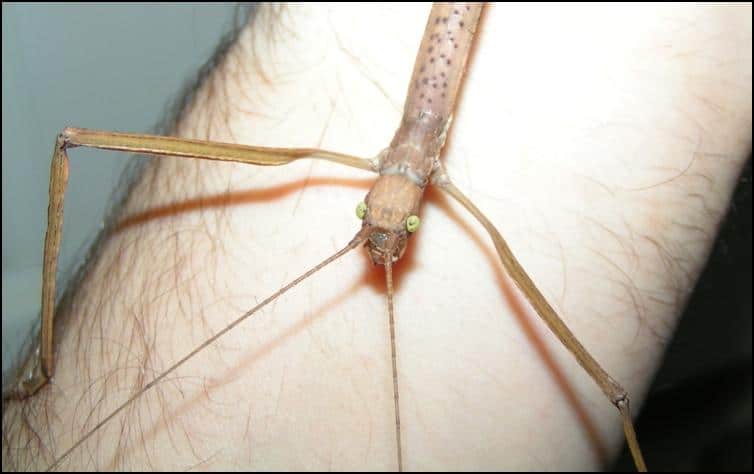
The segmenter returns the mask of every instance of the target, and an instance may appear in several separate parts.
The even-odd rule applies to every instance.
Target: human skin
[[[486,8],[443,159],[451,177],[495,223],[535,283],[594,357],[628,390],[636,413],[679,315],[705,261],[751,143],[751,7],[642,6],[524,7],[496,5]],[[122,216],[202,197],[231,193],[222,204],[163,216],[128,226],[110,238],[74,300],[67,327],[58,338],[56,375],[49,387],[29,401],[5,406],[3,465],[44,467],[144,383],[282,285],[345,245],[361,226],[353,211],[374,177],[365,172],[313,161],[274,169],[158,158],[131,194]],[[62,464],[63,468],[116,469],[392,469],[396,467],[391,367],[383,271],[360,248],[312,277],[197,356],[107,426]],[[540,321],[502,271],[483,228],[435,190],[422,210],[422,225],[396,269],[396,324],[404,465],[406,469],[598,469],[600,444],[611,457],[623,442],[617,411]],[[277,35],[263,28],[267,13],[241,35],[238,45],[177,129],[180,136],[268,146],[317,147],[371,157],[388,145],[398,124],[409,78],[429,6],[374,6],[288,7],[275,22]],[[29,443],[17,422],[23,409],[39,438]],[[580,405],[595,428],[597,443],[577,414]]]

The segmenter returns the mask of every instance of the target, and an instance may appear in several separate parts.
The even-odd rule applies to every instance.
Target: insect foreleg
[[[147,153],[152,155],[202,159],[268,166],[279,166],[304,158],[316,158],[370,171],[376,170],[378,159],[368,159],[312,148],[279,148],[257,147],[149,135],[131,134],[72,128],[67,128],[57,137],[53,153],[49,192],[48,225],[44,248],[43,281],[40,337],[38,344],[21,365],[17,375],[17,379],[11,387],[3,389],[3,399],[21,399],[34,395],[54,375],[54,353],[53,334],[57,263],[62,235],[64,198],[68,179],[68,162],[67,149],[79,146],[135,153]]]
[[[581,366],[600,387],[603,392],[619,411],[623,421],[624,432],[637,469],[642,472],[647,470],[636,436],[629,408],[629,399],[627,391],[610,376],[591,355],[570,330],[547,301],[517,260],[500,233],[488,218],[454,185],[443,171],[439,170],[433,177],[432,183],[447,193],[469,211],[485,228],[493,241],[501,262],[518,287],[522,291],[541,318],[569,351],[574,355]]]

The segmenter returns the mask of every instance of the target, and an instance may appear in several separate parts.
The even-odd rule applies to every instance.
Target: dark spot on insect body
[[[454,48],[457,49],[458,48],[458,44],[454,44]]]
[[[445,73],[444,72],[440,72],[440,75],[443,77],[445,77]]]
[[[442,93],[441,96],[443,98],[445,98],[445,93]]]
[[[428,103],[432,103],[432,99],[430,98],[428,98]]]
[[[426,77],[422,79],[422,83],[426,85],[427,83],[428,85],[428,78]]]
[[[443,84],[443,88],[447,88],[447,82],[444,82]]]
[[[428,52],[432,53],[434,49],[434,48],[435,47],[431,46],[428,48]]]
[[[447,23],[448,21],[448,17],[445,17],[442,19],[443,23]]]
[[[459,13],[459,12],[457,9],[452,12],[456,15],[460,14]]]
[[[435,62],[435,60],[432,56],[432,58],[430,58],[430,62],[433,63]]]
[[[440,22],[441,21],[439,17],[438,16],[435,20],[435,24],[438,25]]]
[[[433,88],[437,88],[437,84],[435,83],[433,83],[432,86]]]
[[[451,60],[449,59],[446,61],[447,65],[450,65],[451,64]]]
[[[423,93],[420,94],[420,99],[423,99],[425,96],[425,94]]]
[[[441,58],[445,58],[445,54],[443,53],[441,53],[440,56]]]
[[[460,24],[459,25],[461,28],[464,27],[464,22],[462,21],[458,23]]]
[[[426,68],[425,64],[424,66],[423,64],[420,69],[420,72],[424,72]]]

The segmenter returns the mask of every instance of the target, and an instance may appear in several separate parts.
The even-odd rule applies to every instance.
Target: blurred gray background
[[[2,3],[2,357],[4,371],[38,315],[41,291],[42,250],[46,221],[50,159],[56,135],[66,126],[137,132],[148,132],[163,117],[165,108],[186,82],[210,56],[222,35],[232,28],[236,4],[224,3],[180,5],[12,4]],[[71,154],[71,172],[65,207],[65,223],[59,270],[66,271],[84,254],[85,246],[95,236],[120,173],[129,158],[126,154],[76,149]]]

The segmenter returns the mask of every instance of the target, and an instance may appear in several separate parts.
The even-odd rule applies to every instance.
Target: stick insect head
[[[402,257],[406,249],[409,236],[419,229],[418,207],[424,190],[402,175],[384,175],[377,180],[364,201],[357,206],[357,216],[363,220],[362,228],[360,234],[365,237],[367,250],[374,263],[384,265],[388,259],[392,264]]]

